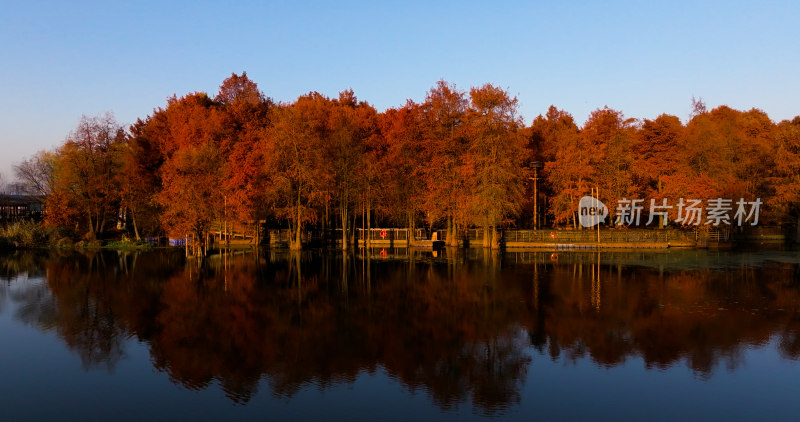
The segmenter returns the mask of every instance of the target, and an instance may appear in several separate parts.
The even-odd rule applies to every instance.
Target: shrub
[[[73,243],[71,238],[67,237],[61,237],[50,242],[51,246],[58,248],[69,248],[73,247]]]
[[[126,250],[135,249],[149,249],[153,246],[142,240],[132,240],[127,238],[123,236],[122,240],[116,241],[110,241],[105,244],[105,248]]]
[[[49,237],[50,231],[37,222],[27,220],[23,220],[10,223],[0,229],[0,238],[2,238],[8,243],[16,247],[38,247],[45,246]]]

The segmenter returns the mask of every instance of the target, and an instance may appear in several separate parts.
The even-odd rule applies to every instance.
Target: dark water
[[[451,420],[494,418],[528,420],[796,420],[800,417],[800,255],[796,252],[720,252],[694,251],[591,253],[493,253],[477,250],[436,254],[400,250],[369,254],[313,251],[295,254],[277,251],[211,257],[203,268],[184,261],[180,252],[65,254],[26,252],[0,256],[0,420]]]

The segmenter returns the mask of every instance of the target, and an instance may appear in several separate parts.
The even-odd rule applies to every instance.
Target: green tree
[[[473,219],[484,228],[484,247],[499,248],[499,241],[497,230],[498,226],[508,222],[506,218],[519,213],[527,175],[523,167],[524,153],[524,138],[517,132],[522,123],[516,113],[518,105],[517,99],[510,97],[508,93],[500,88],[487,84],[481,87],[470,89],[471,104],[467,118],[469,144],[461,167],[461,172],[469,182],[469,212]]]

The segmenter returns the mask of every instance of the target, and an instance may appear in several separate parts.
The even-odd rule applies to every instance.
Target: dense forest
[[[497,242],[497,229],[563,226],[579,229],[576,218],[578,200],[596,188],[609,208],[623,197],[662,200],[726,198],[763,201],[760,223],[777,224],[800,219],[800,116],[776,124],[761,110],[738,111],[723,105],[708,112],[702,101],[692,101],[692,113],[686,125],[676,116],[663,114],[652,120],[626,118],[622,112],[607,107],[593,111],[581,128],[569,113],[552,106],[527,127],[518,113],[518,100],[503,89],[489,84],[463,91],[442,80],[429,89],[423,103],[412,102],[380,112],[347,89],[332,99],[313,91],[290,103],[275,103],[244,73],[226,78],[215,97],[199,92],[169,98],[165,107],[125,128],[110,114],[83,118],[57,150],[40,152],[15,166],[16,176],[25,191],[46,198],[46,225],[69,228],[89,240],[125,231],[132,237],[159,235],[205,238],[213,223],[259,221],[292,229],[292,248],[298,248],[303,230],[340,228],[345,247],[352,241],[354,228],[382,226],[446,228],[450,234],[467,227],[483,228],[487,244]]]

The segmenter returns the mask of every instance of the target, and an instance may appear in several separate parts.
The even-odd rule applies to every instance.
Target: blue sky
[[[354,2],[144,2],[15,2],[0,0],[0,172],[11,179],[11,165],[41,150],[58,146],[82,116],[111,111],[126,125],[164,105],[167,97],[200,90],[215,94],[221,81],[234,72],[246,71],[266,95],[278,101],[290,101],[311,90],[331,96],[348,87],[380,110],[404,104],[407,98],[420,101],[437,80],[444,79],[463,89],[489,82],[507,89],[520,99],[520,113],[528,123],[552,104],[573,114],[580,125],[592,110],[608,105],[634,118],[653,118],[665,112],[687,119],[691,97],[702,97],[710,108],[724,103],[738,109],[762,108],[776,121],[800,115],[800,2],[530,2]]]

